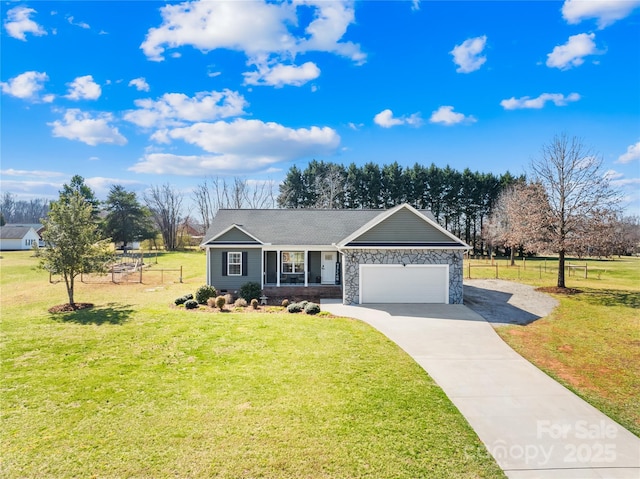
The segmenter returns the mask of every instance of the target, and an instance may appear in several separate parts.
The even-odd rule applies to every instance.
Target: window
[[[242,254],[239,252],[229,252],[227,256],[228,261],[227,262],[227,272],[229,276],[238,276],[242,275]]]
[[[282,252],[282,273],[287,274],[299,274],[305,272],[304,261],[304,252]]]

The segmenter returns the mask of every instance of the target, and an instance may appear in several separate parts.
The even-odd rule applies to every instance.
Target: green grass
[[[568,287],[580,289],[582,293],[570,296],[556,295],[561,304],[551,315],[526,326],[497,327],[498,334],[519,353],[578,394],[593,405],[640,437],[640,325],[640,258],[624,258],[614,260],[570,260],[571,264],[587,265],[588,279],[584,279],[584,271],[576,271],[566,278]],[[557,260],[546,260],[547,272],[544,272],[545,259],[518,261],[520,269],[506,267],[506,260],[499,260],[499,278],[522,281],[537,286],[555,286]],[[490,277],[488,268],[472,268],[472,277]],[[471,264],[487,264],[473,260]]]
[[[26,253],[3,253],[0,260],[2,297],[1,353],[2,365],[1,402],[2,477],[88,477],[115,478],[208,477],[339,478],[504,477],[462,416],[423,370],[394,344],[365,324],[349,319],[280,314],[191,312],[171,307],[173,299],[203,284],[204,254],[198,252],[164,255],[155,268],[184,265],[184,284],[173,282],[137,285],[79,284],[76,301],[96,303],[96,308],[53,316],[45,310],[66,300],[63,284],[49,284],[46,273],[32,269],[36,261]]]

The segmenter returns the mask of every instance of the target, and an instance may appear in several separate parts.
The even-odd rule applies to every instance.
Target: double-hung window
[[[242,252],[229,252],[227,256],[227,274],[230,276],[238,276],[242,275]]]
[[[300,274],[305,272],[304,259],[304,252],[282,252],[282,273],[287,274]]]

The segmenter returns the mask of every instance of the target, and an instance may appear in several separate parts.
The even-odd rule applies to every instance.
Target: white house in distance
[[[41,239],[33,225],[25,225],[7,224],[0,227],[0,250],[6,251],[13,250],[30,250],[34,245],[39,246],[40,239]]]

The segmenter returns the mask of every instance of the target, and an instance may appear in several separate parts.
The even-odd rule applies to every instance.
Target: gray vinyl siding
[[[262,251],[260,248],[209,248],[210,262],[210,284],[218,290],[237,291],[244,284],[250,281],[261,283],[261,277],[262,261],[261,263]],[[247,252],[247,276],[222,276],[222,264],[223,252]]]
[[[256,243],[255,239],[249,236],[237,228],[233,228],[214,240],[213,244],[220,242],[247,242]]]
[[[454,242],[451,238],[408,210],[404,209],[398,211],[380,223],[353,240],[353,244],[362,243],[393,243],[404,242],[413,243],[417,242],[432,243],[445,242],[450,243]]]

